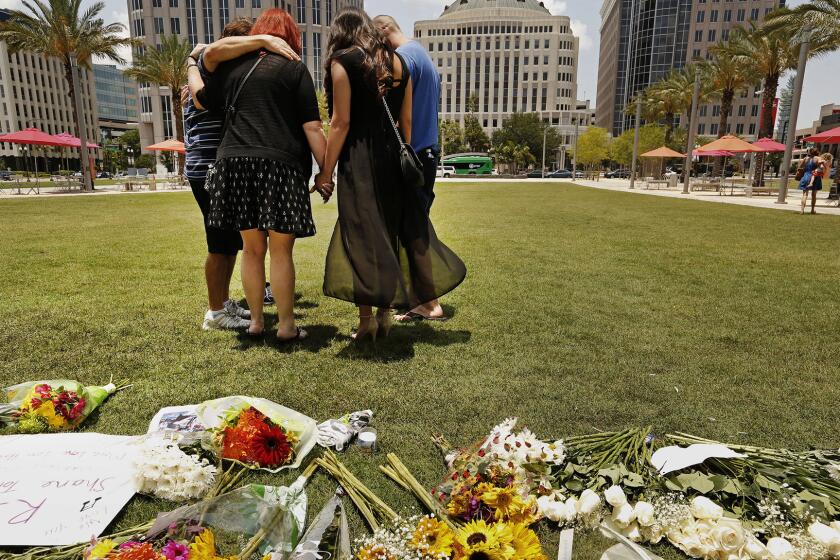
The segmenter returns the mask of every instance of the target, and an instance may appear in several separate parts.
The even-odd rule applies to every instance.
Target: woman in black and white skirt
[[[211,196],[208,224],[213,227],[240,230],[243,239],[242,276],[243,286],[252,316],[249,334],[260,335],[264,330],[263,307],[266,251],[270,249],[271,285],[278,311],[277,339],[285,342],[304,339],[308,334],[296,326],[293,310],[295,287],[295,270],[292,256],[295,239],[315,235],[308,186],[313,155],[319,165],[323,164],[326,142],[320,118],[314,84],[304,64],[262,51],[248,54],[214,67],[212,60],[204,60],[204,67],[211,75],[205,87],[208,99],[226,111],[225,130],[215,166],[208,175],[207,188]],[[262,13],[253,26],[251,34],[269,34],[283,39],[299,54],[301,50],[300,31],[291,16],[282,9],[269,9]]]

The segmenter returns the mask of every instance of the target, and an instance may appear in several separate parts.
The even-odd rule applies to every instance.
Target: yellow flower
[[[511,508],[505,521],[515,524],[520,524],[529,526],[537,522],[540,518],[535,496],[530,496],[526,501],[521,500]]]
[[[468,492],[462,492],[451,496],[449,503],[447,505],[447,513],[454,517],[460,517],[469,511],[469,506],[472,495]]]
[[[533,530],[531,530],[527,525],[517,524],[511,526],[511,532],[513,537],[512,544],[515,551],[514,560],[543,560],[541,545],[539,539]]]
[[[384,546],[378,544],[375,544],[359,549],[356,554],[357,560],[396,560],[388,551]]]
[[[109,554],[117,546],[115,542],[109,539],[106,539],[95,544],[88,550],[86,560],[104,560]]]
[[[451,529],[445,524],[432,517],[426,517],[420,521],[415,530],[409,545],[423,553],[434,556],[439,556],[443,555],[448,557],[452,554],[455,536]]]
[[[459,553],[457,557],[464,560],[510,560],[514,551],[511,542],[513,537],[509,527],[502,523],[488,525],[484,520],[477,520],[464,525],[456,534],[456,541]]]
[[[507,520],[513,512],[518,512],[526,508],[524,501],[518,495],[514,487],[499,488],[494,487],[492,489],[483,493],[480,498],[480,500],[495,510],[495,516],[496,520]]]
[[[211,530],[206,529],[200,534],[199,534],[189,546],[190,554],[190,560],[216,560],[215,536]]]
[[[31,412],[31,413],[44,418],[51,429],[58,430],[64,429],[67,424],[66,420],[56,412],[52,401],[45,401],[35,410]]]

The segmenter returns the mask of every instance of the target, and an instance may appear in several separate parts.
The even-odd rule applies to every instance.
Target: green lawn
[[[462,256],[470,269],[467,281],[444,301],[454,319],[447,324],[398,327],[388,340],[355,348],[348,336],[356,320],[351,305],[324,298],[320,291],[325,251],[335,218],[336,204],[314,203],[319,236],[300,242],[297,251],[300,320],[313,337],[297,349],[280,349],[269,343],[247,343],[229,333],[204,333],[199,328],[205,306],[202,270],[204,243],[199,214],[190,193],[0,200],[0,281],[4,311],[0,317],[0,385],[61,375],[98,385],[113,376],[133,379],[136,387],[111,398],[85,429],[118,434],[141,434],[158,407],[244,393],[269,398],[321,420],[365,407],[376,410],[381,451],[396,451],[422,482],[433,485],[445,472],[429,436],[439,431],[458,444],[472,443],[505,417],[515,415],[545,438],[649,424],[725,440],[780,446],[837,447],[840,312],[839,219],[555,185],[487,183],[441,185],[433,215],[440,237]],[[346,463],[395,507],[407,507],[415,502],[384,479],[375,468],[384,458],[348,452]],[[121,528],[143,520],[173,504],[137,497],[117,521]],[[598,558],[604,546],[597,536],[576,539],[576,558]],[[310,485],[315,508],[331,490],[332,482],[320,474]],[[263,479],[288,482],[293,475]]]

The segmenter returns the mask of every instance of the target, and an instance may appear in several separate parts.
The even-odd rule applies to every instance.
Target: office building
[[[69,85],[66,80],[62,62],[56,58],[49,58],[26,52],[10,53],[5,42],[0,40],[0,132],[7,133],[34,127],[50,134],[65,132],[76,135],[73,101],[69,94]],[[4,168],[23,169],[32,164],[24,161],[23,155],[30,156],[34,154],[49,161],[41,160],[40,166],[43,171],[47,162],[51,170],[57,170],[62,157],[76,160],[74,166],[78,169],[78,154],[76,150],[62,150],[46,147],[29,147],[0,142],[0,155],[5,161]],[[81,73],[81,88],[88,138],[94,141],[98,139],[98,114],[94,91],[94,80],[92,71],[83,69]],[[0,21],[8,20],[9,12],[0,9]]]
[[[126,77],[122,71],[113,65],[95,64],[93,68],[96,91],[96,99],[98,107],[100,136],[103,142],[121,136],[125,131],[137,128],[138,117],[137,98],[137,84]]]
[[[585,127],[590,121],[588,103],[577,100],[577,81],[579,41],[571,31],[569,16],[554,15],[538,0],[458,0],[447,6],[439,19],[416,22],[414,32],[415,38],[427,49],[441,77],[442,89],[440,118],[463,123],[465,116],[472,111],[488,134],[501,128],[506,119],[518,112],[533,112],[558,129],[567,148],[571,144],[576,122]],[[470,99],[477,103],[471,107]]]
[[[599,60],[597,125],[605,128],[615,136],[632,127],[633,118],[624,111],[636,93],[665,77],[673,70],[680,70],[693,59],[709,58],[711,46],[727,39],[734,28],[752,23],[760,24],[772,10],[784,4],[784,0],[604,0],[601,9],[601,47]],[[736,96],[726,132],[746,136],[756,136],[760,111],[760,88],[758,84]],[[699,107],[697,134],[717,136],[721,105],[711,102]]]
[[[348,6],[363,7],[363,0],[128,0],[131,37],[142,41],[141,51],[146,48],[156,48],[165,35],[177,35],[186,39],[190,44],[209,43],[219,39],[224,26],[234,19],[243,17],[255,20],[264,9],[276,7],[283,8],[295,18],[301,28],[303,59],[319,87],[323,80],[323,54],[326,50],[330,22],[339,9]],[[141,145],[145,146],[174,137],[175,131],[170,94],[168,88],[142,82],[138,87],[139,111],[139,126]]]

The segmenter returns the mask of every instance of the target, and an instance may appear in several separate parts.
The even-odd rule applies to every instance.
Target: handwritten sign
[[[136,492],[133,465],[136,438],[88,433],[0,436],[0,546],[55,546],[81,543],[101,534]]]

